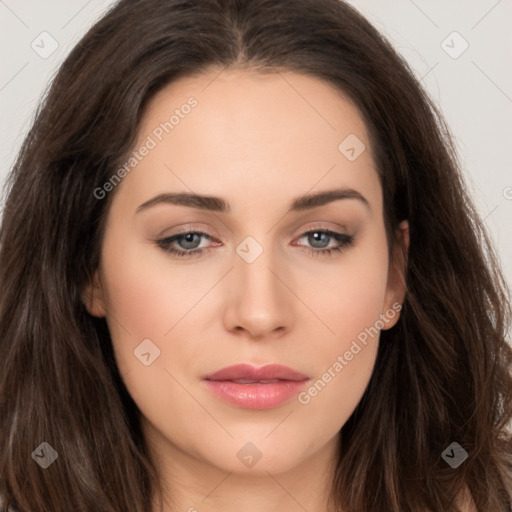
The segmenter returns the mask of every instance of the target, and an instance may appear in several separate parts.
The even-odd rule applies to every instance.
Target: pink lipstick
[[[209,390],[217,397],[231,404],[242,408],[253,409],[271,409],[279,406],[301,391],[309,377],[282,365],[273,364],[257,367],[247,364],[240,364],[224,368],[214,373],[203,377],[203,381]]]

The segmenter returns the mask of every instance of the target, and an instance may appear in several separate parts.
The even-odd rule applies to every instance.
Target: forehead
[[[314,77],[291,72],[265,74],[236,70],[217,70],[194,76],[184,77],[168,85],[151,99],[144,110],[134,151],[146,145],[152,147],[123,181],[122,186],[130,196],[142,199],[163,191],[189,191],[233,198],[242,190],[252,190],[254,195],[244,198],[245,204],[253,198],[270,197],[282,202],[310,191],[342,186],[369,190],[375,188],[377,177],[366,127],[356,107],[335,87]]]

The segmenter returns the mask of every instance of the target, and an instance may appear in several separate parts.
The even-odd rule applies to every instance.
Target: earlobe
[[[87,310],[92,316],[99,317],[104,317],[106,313],[103,289],[98,270],[96,270],[91,281],[85,286],[82,295],[82,300]]]
[[[393,259],[389,266],[388,280],[387,284],[385,306],[385,311],[383,311],[384,330],[392,328],[398,321],[400,315],[399,313],[405,300],[407,286],[406,285],[407,258],[410,241],[409,226],[408,220],[403,220],[399,225],[396,232],[395,237],[396,242],[393,254]]]

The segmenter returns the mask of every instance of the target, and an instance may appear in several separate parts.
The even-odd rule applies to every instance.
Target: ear
[[[407,266],[407,256],[410,242],[409,225],[408,220],[403,220],[399,225],[395,233],[395,239],[396,241],[391,261],[390,261],[384,307],[382,314],[382,320],[384,324],[384,330],[392,328],[398,321],[401,308],[405,299],[406,291],[406,285],[405,278]]]
[[[100,317],[104,317],[106,313],[104,293],[98,270],[96,270],[91,281],[84,288],[82,294],[82,300],[88,312],[93,316]]]

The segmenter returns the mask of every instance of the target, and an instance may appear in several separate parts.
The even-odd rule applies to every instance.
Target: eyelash
[[[306,236],[313,233],[321,233],[335,239],[340,244],[339,246],[326,249],[320,249],[314,250],[308,249],[307,252],[313,256],[331,256],[335,253],[340,253],[346,248],[353,245],[354,241],[354,237],[324,229],[314,228],[302,234],[299,238]],[[181,237],[192,234],[196,234],[211,240],[211,238],[208,234],[198,231],[185,231],[157,241],[156,242],[162,249],[174,256],[181,257],[186,257],[201,256],[210,250],[210,248],[203,248],[186,251],[187,250],[177,250],[171,247],[171,244]]]

